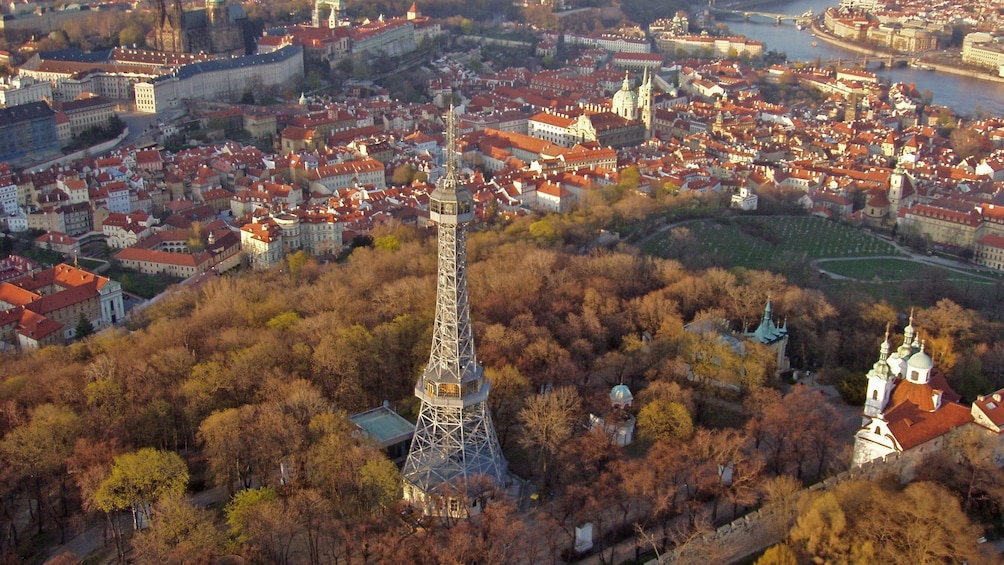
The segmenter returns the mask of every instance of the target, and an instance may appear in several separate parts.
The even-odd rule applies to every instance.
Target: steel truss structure
[[[474,477],[483,475],[499,486],[505,485],[507,469],[487,405],[490,383],[484,379],[483,369],[477,361],[470,317],[466,270],[466,226],[473,218],[473,198],[469,189],[458,182],[456,158],[456,128],[452,107],[447,117],[447,150],[446,171],[430,197],[430,220],[438,224],[438,260],[437,297],[432,346],[429,361],[416,385],[415,394],[422,402],[413,440],[403,471],[406,499],[422,503],[428,513],[442,506],[429,503],[432,499],[446,489],[465,488]]]

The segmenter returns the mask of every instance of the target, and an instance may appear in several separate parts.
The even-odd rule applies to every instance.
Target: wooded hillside
[[[773,352],[750,342],[743,356],[707,334],[686,332],[683,325],[699,318],[726,321],[733,331],[756,326],[769,296],[778,321],[786,318],[798,364],[857,373],[874,362],[885,326],[906,314],[888,305],[829,298],[820,290],[796,286],[777,273],[715,267],[693,269],[673,260],[651,258],[626,245],[590,248],[585,228],[595,215],[522,219],[469,234],[468,274],[478,355],[493,383],[490,406],[511,470],[533,481],[547,499],[530,514],[535,525],[511,519],[512,504],[497,504],[481,517],[449,530],[425,530],[437,543],[409,545],[413,524],[400,518],[397,468],[355,432],[345,416],[387,402],[411,420],[419,406],[411,391],[429,352],[435,300],[435,233],[388,226],[341,264],[319,265],[298,253],[279,269],[212,280],[197,289],[177,289],[153,303],[126,328],[24,356],[6,355],[0,365],[0,489],[3,505],[0,549],[7,558],[38,552],[35,533],[49,532],[56,543],[86,522],[142,502],[151,528],[126,540],[127,529],[113,531],[121,554],[131,551],[140,562],[172,562],[196,554],[206,561],[236,552],[256,562],[331,563],[350,554],[358,562],[443,563],[444,554],[477,556],[480,563],[549,562],[567,550],[573,525],[592,520],[600,541],[631,533],[635,522],[669,540],[668,519],[684,515],[693,529],[761,503],[777,475],[808,481],[844,464],[843,446],[853,438],[839,436],[829,404],[798,388],[783,401],[774,386]],[[1004,385],[1004,363],[998,321],[946,299],[917,310],[918,324],[955,383],[978,378],[985,391]],[[606,413],[610,387],[622,381],[635,392],[640,442],[624,452],[602,434],[582,432],[587,413]],[[180,483],[193,493],[219,484],[234,496],[221,512],[203,511],[178,498]],[[718,475],[720,460],[735,461],[735,479],[725,486]],[[736,384],[742,393],[732,393],[714,383]],[[545,385],[556,391],[547,397],[535,395]],[[144,464],[154,452],[164,465]],[[183,468],[167,460],[181,453]]]

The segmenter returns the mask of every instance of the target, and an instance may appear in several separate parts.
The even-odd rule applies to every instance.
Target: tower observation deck
[[[501,487],[506,482],[507,464],[503,457],[487,405],[490,386],[476,357],[471,324],[466,272],[466,226],[473,218],[473,197],[471,191],[458,181],[455,119],[451,108],[447,120],[447,146],[446,171],[430,197],[430,220],[438,225],[438,256],[437,299],[430,358],[415,387],[415,394],[422,402],[410,451],[403,469],[405,499],[420,505],[426,514],[446,514],[463,518],[473,509],[464,507],[463,497],[472,479],[481,476]]]

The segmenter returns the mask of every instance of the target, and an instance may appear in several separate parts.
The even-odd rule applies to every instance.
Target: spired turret
[[[914,343],[918,339],[913,324],[913,312],[911,312],[908,324],[904,329],[904,338],[902,343],[897,349],[894,355],[889,356],[887,361],[894,376],[901,377],[906,377],[906,363],[910,356],[914,354],[916,350]]]
[[[653,106],[654,102],[653,82],[653,78],[646,67],[643,76],[643,80],[638,92],[638,103],[641,121],[643,122],[645,129],[645,140],[651,139],[652,133],[654,114]]]
[[[887,326],[885,337],[881,345],[879,358],[867,375],[867,394],[863,417],[863,424],[871,418],[880,415],[886,407],[891,393],[897,381],[888,362],[891,348],[890,341],[889,327]]]

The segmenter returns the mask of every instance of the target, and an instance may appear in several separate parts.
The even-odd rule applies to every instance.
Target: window
[[[877,400],[878,391],[876,388],[873,392],[872,398],[873,400]]]
[[[463,395],[466,396],[477,393],[480,389],[480,380],[476,380],[463,383]]]
[[[439,395],[445,397],[451,397],[456,398],[460,397],[460,389],[459,385],[452,383],[441,383],[439,386]]]

